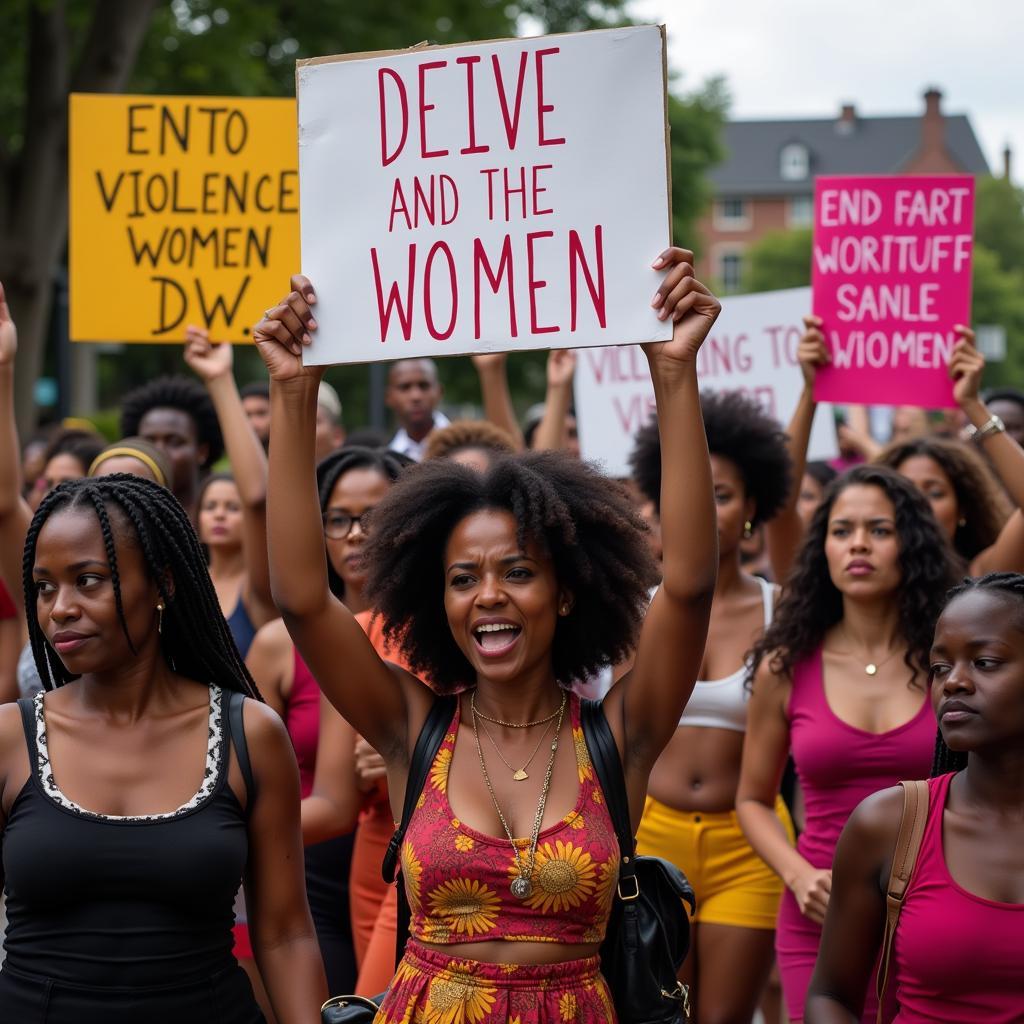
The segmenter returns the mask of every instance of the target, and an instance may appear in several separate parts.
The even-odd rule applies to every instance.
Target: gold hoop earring
[[[744,524],[743,538],[748,540],[752,538],[753,534],[753,526],[751,520],[746,520]]]
[[[157,604],[156,608],[158,616],[158,634],[162,634],[162,620],[165,607],[162,601]]]
[[[559,615],[563,617],[568,616],[571,610],[571,606],[568,602],[563,602],[559,608]]]

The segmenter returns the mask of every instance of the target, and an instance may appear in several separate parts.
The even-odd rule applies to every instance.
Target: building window
[[[716,201],[714,208],[714,225],[720,230],[743,230],[751,227],[750,207],[748,201],[742,198],[726,198]]]
[[[791,143],[782,148],[780,156],[780,174],[783,180],[791,181],[807,179],[809,172],[809,156],[807,147],[800,143]]]
[[[723,253],[720,258],[719,274],[724,292],[735,292],[740,289],[742,278],[742,254],[734,251]]]
[[[809,195],[791,196],[788,202],[787,213],[788,227],[805,227],[813,224],[814,210],[813,197]]]

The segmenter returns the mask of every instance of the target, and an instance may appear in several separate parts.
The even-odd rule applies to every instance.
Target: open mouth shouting
[[[475,622],[471,630],[477,651],[485,658],[500,658],[511,652],[516,645],[522,633],[522,627],[508,619],[500,618],[482,618]]]

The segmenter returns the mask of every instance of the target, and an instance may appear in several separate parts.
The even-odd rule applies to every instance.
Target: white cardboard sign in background
[[[302,269],[317,289],[318,332],[305,358],[316,365],[488,351],[593,346],[668,339],[671,329],[657,319],[649,303],[662,277],[650,264],[670,241],[663,31],[655,26],[301,61],[297,71]]]
[[[784,426],[789,422],[804,384],[795,352],[802,332],[802,317],[810,311],[811,292],[810,287],[724,298],[722,312],[699,354],[698,373],[702,389],[748,392],[759,401]],[[633,346],[590,350],[579,354],[575,379],[575,400],[582,457],[600,462],[611,477],[630,476],[628,460],[636,431],[650,419],[655,409],[653,387],[644,353]],[[829,459],[838,453],[831,405],[821,405],[816,414],[809,447],[809,459]]]

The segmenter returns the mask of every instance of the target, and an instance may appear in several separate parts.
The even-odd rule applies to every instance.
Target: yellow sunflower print
[[[534,892],[525,900],[525,904],[544,913],[551,911],[558,912],[577,907],[594,893],[596,886],[596,870],[591,855],[580,847],[557,840],[554,845],[547,843],[538,845],[532,879]],[[510,868],[510,877],[514,879],[519,873],[514,863]]]
[[[457,834],[454,843],[456,849],[460,852],[469,852],[474,848],[475,844],[474,840],[469,836],[462,834]]]
[[[619,863],[616,857],[612,856],[609,860],[598,866],[598,877],[596,889],[596,901],[600,908],[609,908],[613,900],[619,872]]]
[[[568,1022],[574,1020],[577,1014],[578,1005],[575,994],[571,992],[564,992],[559,999],[559,1014],[561,1022]]]
[[[484,933],[493,929],[497,920],[500,901],[494,891],[485,884],[475,880],[456,878],[444,883],[429,893],[429,912],[433,916],[442,918],[453,933],[470,937],[478,933]]]
[[[448,775],[454,752],[449,748],[442,748],[438,753],[431,768],[430,779],[432,786],[442,793],[446,792]]]
[[[495,1002],[496,988],[481,984],[466,971],[457,969],[457,960],[453,962],[445,971],[431,980],[423,1016],[424,1024],[480,1024],[490,1012]]]
[[[577,766],[578,778],[581,784],[594,778],[593,771],[584,735],[581,727],[573,727],[572,734]]]
[[[422,874],[422,866],[417,858],[412,844],[407,841],[402,844],[400,859],[400,866],[411,910],[417,913],[420,903],[420,885]]]

